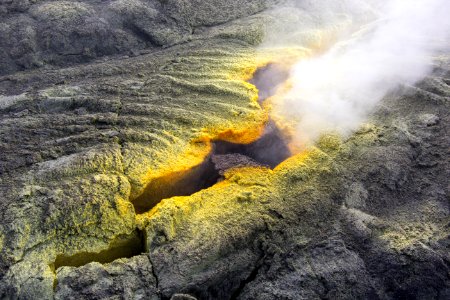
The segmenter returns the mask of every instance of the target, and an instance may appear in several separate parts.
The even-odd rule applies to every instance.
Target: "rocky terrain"
[[[299,7],[299,20],[290,20],[288,29],[272,6],[281,1],[217,1],[145,0],[87,1],[4,0],[0,7],[0,299],[450,299],[450,204],[449,200],[450,56],[446,52],[434,58],[433,73],[414,86],[404,86],[388,95],[356,133],[345,139],[335,134],[324,134],[316,144],[298,153],[291,153],[281,137],[283,133],[270,118],[270,106],[261,101],[275,92],[261,87],[258,73],[271,63],[282,64],[326,48],[335,33],[352,28],[351,17],[307,14],[321,8],[305,0]],[[266,43],[276,35],[282,39],[294,27],[297,41],[287,46],[268,47]]]

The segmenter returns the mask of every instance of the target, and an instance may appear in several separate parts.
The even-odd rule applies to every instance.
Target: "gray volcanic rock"
[[[377,298],[377,289],[363,260],[354,252],[346,247],[345,243],[337,237],[332,237],[306,250],[300,245],[296,246],[273,260],[262,275],[258,274],[257,278],[245,287],[240,298],[245,299],[318,299],[322,298],[341,299],[370,299]]]
[[[67,267],[60,268],[57,273],[57,280],[58,284],[55,293],[55,299],[102,299],[119,296],[120,294],[123,299],[157,299],[156,280],[153,276],[151,265],[147,256],[143,255],[127,259],[120,259],[106,265],[95,262],[91,263],[79,268]]]
[[[272,0],[264,0],[248,1],[236,0],[224,2],[216,0],[204,1],[188,1],[172,0],[168,1],[118,0],[105,2],[99,1],[45,1],[11,0],[0,3],[0,75],[22,70],[48,65],[64,66],[75,63],[86,62],[102,56],[115,54],[134,55],[145,49],[149,51],[183,42],[191,39],[195,28],[203,26],[212,26],[257,13],[268,7]]]
[[[268,167],[257,162],[247,156],[239,154],[224,154],[220,155],[213,155],[211,159],[215,166],[215,168],[222,177],[226,171],[232,168],[247,167]]]

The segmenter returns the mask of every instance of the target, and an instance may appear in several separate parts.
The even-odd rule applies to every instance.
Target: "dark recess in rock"
[[[138,229],[128,236],[120,236],[110,244],[109,248],[98,253],[77,253],[71,256],[59,255],[56,259],[54,264],[52,267],[56,270],[61,267],[65,266],[78,267],[85,265],[91,262],[98,262],[103,264],[112,262],[117,259],[122,258],[129,258],[146,252],[145,233]]]
[[[261,164],[273,168],[286,159],[291,156],[290,151],[282,134],[273,121],[269,121],[265,128],[262,137],[250,144],[236,144],[228,142],[220,141],[215,142],[215,149],[214,153],[222,155],[232,153],[238,153],[244,155]]]
[[[270,63],[266,65],[257,69],[253,76],[248,82],[251,83],[257,87],[258,91],[258,100],[261,105],[266,99],[267,99],[275,95],[277,90],[281,84],[285,82],[289,77],[289,72],[283,67],[278,64]]]
[[[187,196],[206,188],[210,187],[222,178],[226,170],[239,167],[268,167],[273,168],[290,156],[290,152],[281,134],[273,122],[269,122],[266,127],[263,136],[251,144],[237,144],[221,141],[217,141],[213,143],[213,153],[205,159],[202,164],[186,172],[178,174],[170,174],[166,177],[158,178],[154,180],[148,185],[140,196],[132,201],[135,208],[136,213],[143,213],[148,211],[162,200],[168,198],[176,196]]]
[[[222,141],[217,141],[213,142],[213,151],[211,155],[207,157],[202,164],[186,172],[178,174],[170,174],[166,177],[155,179],[146,187],[142,195],[132,201],[137,213],[143,213],[148,211],[163,199],[169,198],[175,196],[187,196],[206,188],[210,187],[220,180],[227,169],[250,166],[257,166],[273,168],[292,155],[281,132],[277,127],[274,121],[269,120],[264,129],[262,136],[254,142],[247,144],[238,144]],[[258,68],[249,82],[253,84],[258,88],[259,94],[258,100],[261,105],[268,98],[274,95],[278,86],[286,80],[288,75],[286,70],[275,64],[269,64],[261,68]]]

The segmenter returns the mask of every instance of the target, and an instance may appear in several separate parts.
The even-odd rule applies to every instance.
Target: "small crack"
[[[150,262],[152,271],[152,274],[155,279],[156,283],[155,281],[156,292],[158,295],[160,299],[161,297],[161,291],[159,289],[159,279],[157,273],[155,269],[155,265],[152,260],[150,252],[148,250],[148,258]]]
[[[50,266],[50,267],[52,270],[54,278],[53,279],[53,286],[52,284],[54,294],[56,294],[56,292],[58,285],[58,281],[56,269],[55,270],[54,266]]]
[[[260,256],[253,269],[250,273],[248,277],[241,281],[239,286],[236,291],[234,291],[230,298],[231,300],[235,300],[239,298],[246,286],[250,283],[255,280],[266,259],[266,255],[264,251],[263,252]]]

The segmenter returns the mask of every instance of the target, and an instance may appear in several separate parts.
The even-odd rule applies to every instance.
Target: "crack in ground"
[[[239,144],[222,141],[212,141],[212,152],[201,164],[184,173],[170,175],[153,180],[145,189],[143,194],[132,201],[137,214],[147,212],[161,201],[174,196],[187,196],[212,186],[224,178],[224,173],[229,169],[241,167],[260,167],[273,168],[292,155],[281,132],[273,121],[269,120],[266,125],[262,136],[254,142],[247,144]],[[121,236],[111,242],[110,246],[106,249],[97,253],[87,252],[82,252],[69,256],[63,254],[56,257],[55,261],[51,266],[55,273],[57,269],[63,266],[79,267],[95,261],[103,264],[108,263],[120,258],[127,258],[146,253],[152,266],[152,272],[156,282],[156,288],[160,296],[159,279],[146,244],[145,232],[137,229],[128,236]],[[275,94],[277,87],[287,79],[286,73],[282,73],[277,66],[270,64],[255,71],[254,76],[249,82],[257,86],[260,105],[269,97]],[[242,281],[236,291],[232,294],[231,299],[236,299],[248,283],[255,279],[265,260],[264,251],[247,278]],[[119,98],[118,116],[121,114],[122,103]],[[119,143],[123,152],[123,141],[119,139]]]
[[[136,214],[141,214],[149,211],[163,200],[176,196],[188,196],[212,186],[223,179],[226,171],[233,168],[244,167],[266,167],[272,169],[292,155],[288,147],[286,139],[274,121],[269,119],[265,126],[262,136],[252,143],[246,144],[239,144],[219,140],[212,142],[212,151],[202,163],[187,171],[174,172],[152,180],[145,188],[143,193],[132,201]],[[274,95],[281,84],[287,80],[288,74],[287,70],[276,64],[271,63],[256,70],[253,77],[249,82],[257,87],[259,105],[263,104],[265,100]]]
[[[104,264],[112,262],[117,259],[122,258],[130,258],[143,253],[146,253],[145,244],[146,246],[145,234],[141,230],[137,229],[128,235],[123,235],[118,237],[110,243],[108,248],[99,252],[79,252],[73,255],[67,255],[63,254],[57,256],[54,262],[51,266],[55,271],[59,268],[64,266],[79,267],[92,262],[98,262]]]
[[[233,168],[244,167],[260,167],[273,168],[286,159],[291,156],[291,154],[278,129],[273,122],[269,122],[266,126],[264,135],[253,143],[247,144],[238,144],[222,141],[213,142],[213,151],[202,163],[187,171],[175,172],[152,180],[146,187],[141,195],[132,201],[136,214],[141,214],[147,212],[164,199],[170,198],[176,196],[188,196],[212,186],[223,179],[226,171]]]
[[[260,270],[264,265],[267,256],[265,252],[266,251],[261,250],[262,252],[254,267],[250,273],[245,279],[241,281],[238,287],[232,294],[230,298],[230,300],[234,300],[238,299],[240,295],[241,295],[245,288],[248,284],[255,280]]]
[[[152,260],[151,255],[152,254],[148,253],[148,258],[150,262],[152,270],[152,274],[155,279],[155,285],[156,291],[159,297],[162,298],[161,293],[161,291],[159,289],[159,279],[157,273],[155,269],[155,266]]]

